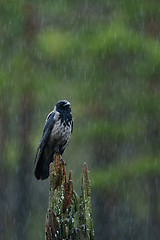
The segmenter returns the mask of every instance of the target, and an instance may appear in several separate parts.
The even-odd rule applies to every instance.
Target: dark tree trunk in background
[[[160,234],[159,225],[160,227],[159,207],[159,201],[160,197],[159,196],[160,193],[159,188],[159,184],[160,178],[157,174],[156,176],[151,176],[148,178],[149,184],[149,216],[148,229],[148,233],[149,239],[159,239]],[[160,130],[159,121],[157,121],[157,115],[156,117],[157,112],[153,113],[148,112],[148,130],[147,137],[151,147],[151,152],[155,158],[154,162],[159,155],[160,134]],[[153,98],[159,91],[159,86],[158,88],[159,80],[158,82],[159,76],[154,76],[154,73],[150,80],[149,89],[149,94],[151,94]],[[154,32],[153,30],[152,35]]]
[[[19,166],[17,177],[17,202],[16,215],[17,223],[16,225],[17,229],[16,233],[17,237],[16,239],[23,239],[23,240],[27,239],[27,235],[26,228],[29,211],[31,191],[30,186],[31,181],[30,180],[31,159],[30,152],[31,154],[29,137],[31,130],[31,122],[33,107],[33,103],[31,94],[29,92],[25,92],[21,102],[20,111],[20,119],[19,132],[20,130],[19,139],[19,149],[20,153]]]
[[[21,99],[20,108],[19,138],[19,166],[17,176],[17,188],[16,217],[17,221],[16,226],[16,239],[23,239],[23,240],[27,239],[27,221],[29,221],[29,216],[31,197],[31,180],[30,182],[31,174],[31,169],[33,165],[30,163],[32,162],[30,152],[31,154],[30,136],[32,119],[32,115],[34,107],[31,87],[26,86],[26,89],[23,94]],[[25,3],[23,7],[24,20],[23,25],[23,35],[25,46],[28,51],[30,45],[36,34],[37,30],[37,13],[34,4],[30,3]]]
[[[150,196],[150,204],[149,221],[149,229],[148,227],[149,233],[149,238],[154,240],[159,239],[159,232],[160,220],[158,208],[159,208],[159,182],[158,184],[159,178],[157,177],[152,176],[149,180]]]
[[[27,48],[29,48],[29,46],[33,41],[39,29],[39,25],[38,14],[37,10],[34,4],[32,3],[25,3],[24,8],[24,39],[25,43]]]
[[[6,165],[5,153],[7,140],[9,133],[8,129],[9,123],[8,103],[8,102],[4,100],[5,98],[6,97],[2,94],[0,97],[0,174],[1,178],[0,187],[0,217],[1,221],[0,228],[0,239],[4,239],[8,230],[6,228],[10,223],[11,213],[9,212],[8,199],[8,186],[9,184],[8,169]]]

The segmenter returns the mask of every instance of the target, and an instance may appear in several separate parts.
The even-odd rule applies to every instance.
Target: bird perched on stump
[[[53,111],[49,113],[47,117],[46,122],[44,126],[43,133],[36,154],[35,160],[36,164],[35,171],[34,173],[36,178],[39,179],[43,180],[48,178],[49,174],[49,166],[50,164],[53,160],[53,154],[58,152],[61,156],[62,155],[70,139],[71,134],[73,130],[73,123],[71,109],[70,105],[71,106],[69,102],[65,100],[61,100],[55,106]]]

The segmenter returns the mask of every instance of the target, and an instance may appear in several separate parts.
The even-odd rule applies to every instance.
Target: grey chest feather
[[[67,126],[65,123],[66,122],[61,122],[61,120],[57,120],[59,121],[56,121],[53,128],[51,132],[50,140],[53,145],[56,141],[57,144],[62,144],[64,142],[68,142],[70,138],[71,134],[71,124],[70,122]]]

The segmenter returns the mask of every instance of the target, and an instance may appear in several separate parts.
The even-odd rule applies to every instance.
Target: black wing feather
[[[51,112],[48,116],[46,120],[46,123],[45,123],[42,135],[39,146],[38,147],[36,154],[35,161],[36,162],[39,157],[40,154],[45,146],[49,139],[50,135],[51,132],[55,122],[54,117],[55,113],[54,115],[54,112]]]
[[[71,128],[71,134],[73,131],[73,121],[72,119]]]
[[[48,116],[44,127],[42,136],[36,153],[35,162],[37,162],[36,165],[35,172],[35,176],[38,178],[36,179],[43,178],[43,174],[45,165],[45,155],[49,150],[47,144],[49,140],[50,135],[55,122],[54,117],[54,112],[51,112]]]

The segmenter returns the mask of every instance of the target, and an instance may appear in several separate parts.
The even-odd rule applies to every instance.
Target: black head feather
[[[56,105],[56,109],[60,114],[63,113],[70,113],[71,111],[71,106],[70,108],[71,104],[66,100],[63,100],[59,101]]]

